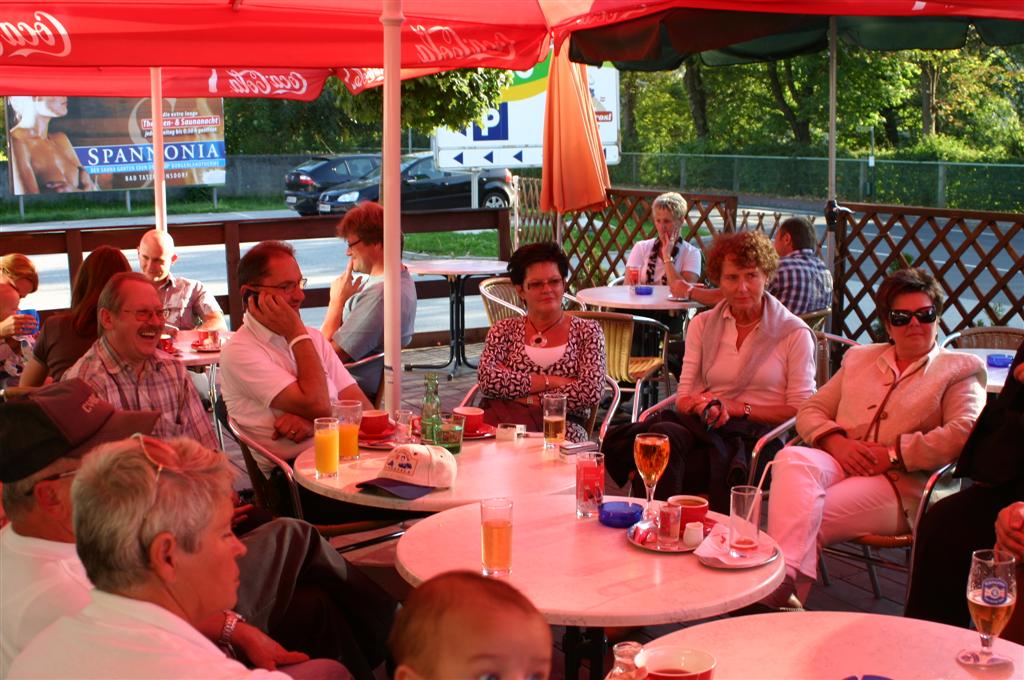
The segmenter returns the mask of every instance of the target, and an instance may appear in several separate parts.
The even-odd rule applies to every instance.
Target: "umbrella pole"
[[[836,16],[830,16],[829,21],[829,118],[828,171],[828,199],[832,200],[836,199],[836,102],[837,80],[837,20]]]
[[[400,408],[401,398],[401,220],[400,191],[401,125],[401,82],[400,78],[402,6],[402,0],[384,0],[381,18],[384,36],[384,53],[382,183],[382,201],[384,216],[384,341],[385,363],[383,390],[384,396],[383,408],[390,411]]]
[[[156,229],[160,231],[167,231],[166,210],[166,194],[164,164],[164,144],[162,120],[162,71],[160,67],[150,68],[151,113],[152,127],[153,165],[154,216]]]

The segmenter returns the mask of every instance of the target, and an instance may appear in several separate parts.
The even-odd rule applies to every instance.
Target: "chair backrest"
[[[996,326],[994,327],[972,327],[951,335],[944,339],[942,343],[943,347],[950,345],[955,348],[962,349],[968,348],[975,349],[996,349],[1017,350],[1024,340],[1024,329]]]
[[[827,307],[822,309],[817,310],[798,315],[813,331],[824,331],[826,323],[831,315],[831,307]]]
[[[229,415],[228,424],[240,447],[252,485],[256,502],[274,515],[303,519],[302,508],[297,487],[291,467],[282,459],[269,451],[238,426]],[[284,492],[274,484],[274,477],[267,477],[259,467],[258,460],[262,460],[280,470],[288,491]]]
[[[527,313],[521,306],[521,302],[509,277],[492,277],[480,282],[479,289],[491,327],[501,320],[518,316],[523,316]]]
[[[816,348],[816,385],[820,388],[832,377],[832,357],[839,351],[849,347],[858,346],[857,342],[843,337],[821,331],[814,331]]]
[[[578,317],[597,321],[601,326],[605,341],[606,353],[606,373],[614,380],[631,382],[629,367],[634,329],[634,317],[629,314],[610,312],[580,311],[568,312]]]
[[[379,409],[383,399],[384,393],[384,352],[372,354],[361,359],[342,364],[349,371],[354,368],[357,368],[375,361],[379,362],[380,378],[378,382],[378,389],[375,395],[367,395],[373,403],[375,409]]]

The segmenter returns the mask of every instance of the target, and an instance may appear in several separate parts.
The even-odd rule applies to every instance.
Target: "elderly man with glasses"
[[[337,230],[340,238],[346,241],[349,262],[344,273],[332,282],[328,309],[320,331],[329,341],[343,362],[355,361],[384,351],[384,257],[383,208],[377,203],[365,202],[346,213]],[[403,267],[401,273],[401,343],[404,348],[411,342],[414,331],[417,301],[415,285],[407,269]],[[372,398],[380,390],[382,359],[352,369],[352,375],[365,393]],[[361,279],[352,274],[366,274]]]
[[[141,273],[124,272],[114,275],[101,292],[98,302],[98,340],[65,374],[62,379],[80,378],[91,385],[102,398],[123,410],[156,410],[162,413],[152,432],[157,437],[187,436],[212,449],[218,448],[211,421],[184,365],[157,349],[167,313],[152,282]]]
[[[251,248],[239,261],[238,277],[246,310],[242,327],[232,336],[221,354],[221,387],[228,411],[237,424],[262,442],[269,450],[286,460],[293,460],[308,444],[303,443],[312,436],[314,418],[332,416],[332,400],[348,399],[361,401],[366,409],[372,407],[329,343],[318,330],[303,325],[299,310],[305,298],[303,290],[306,283],[290,245],[279,241],[264,241]]]

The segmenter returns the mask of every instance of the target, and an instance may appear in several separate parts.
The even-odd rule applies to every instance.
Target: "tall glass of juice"
[[[339,439],[338,420],[334,418],[316,418],[314,422],[315,479],[332,478],[337,476],[339,461]]]
[[[338,421],[340,448],[340,457],[344,460],[355,460],[359,458],[359,433],[362,416],[362,403],[355,400],[341,400],[335,403],[335,415]]]

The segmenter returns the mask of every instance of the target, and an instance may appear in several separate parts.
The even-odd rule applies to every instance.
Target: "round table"
[[[852,612],[796,612],[755,615],[724,619],[679,630],[648,643],[649,647],[669,645],[705,650],[716,657],[715,680],[740,679],[861,678],[869,675],[890,678],[994,678],[1019,677],[1024,668],[1024,647],[1001,639],[994,641],[994,650],[1021,661],[1014,668],[1001,671],[972,672],[956,663],[955,655],[963,648],[980,648],[979,634],[967,629],[909,618]]]
[[[998,368],[988,365],[987,360],[988,356],[996,354],[1014,356],[1015,350],[995,349],[957,348],[947,347],[949,350],[978,356],[985,363],[987,374],[987,380],[986,389],[989,394],[997,394],[1002,391],[1008,377],[1009,371],[1009,367],[1003,368]]]
[[[449,282],[450,322],[450,353],[448,362],[440,365],[417,365],[407,364],[404,369],[443,369],[450,366],[449,379],[456,373],[461,365],[476,368],[466,357],[465,335],[465,281],[472,276],[491,276],[505,273],[507,269],[507,262],[496,260],[433,259],[429,260],[411,260],[404,263],[411,274],[444,276]]]
[[[498,442],[493,438],[463,442],[462,452],[456,456],[458,472],[452,488],[436,490],[418,499],[406,500],[381,493],[362,491],[357,484],[377,477],[389,451],[361,449],[358,461],[340,463],[338,477],[316,480],[314,474],[315,466],[313,448],[308,448],[294,460],[295,480],[311,491],[334,499],[366,506],[424,512],[438,512],[486,498],[506,496],[520,497],[571,492],[575,490],[575,460],[566,462],[559,459],[557,452],[545,451],[541,437],[525,437],[512,442]]]
[[[566,677],[578,677],[581,627],[601,629],[608,626],[642,626],[695,620],[729,612],[757,601],[772,592],[782,581],[785,573],[783,556],[763,566],[739,570],[720,570],[703,566],[691,553],[663,554],[635,547],[627,541],[626,530],[606,527],[595,519],[576,520],[574,494],[513,498],[512,569],[507,581],[523,592],[551,624],[568,626],[565,643]],[[406,532],[397,545],[396,569],[413,586],[449,570],[481,571],[480,511],[477,504],[450,509],[420,521]],[[590,644],[591,677],[602,678],[603,630],[598,635],[599,644]],[[717,520],[727,521],[726,517],[712,513]]]
[[[576,297],[585,304],[600,307],[639,310],[661,310],[676,311],[703,308],[701,304],[695,301],[681,301],[669,299],[670,293],[669,287],[660,285],[652,286],[653,291],[651,295],[638,295],[632,292],[632,287],[624,284],[619,286],[605,286],[582,289],[576,292]]]

